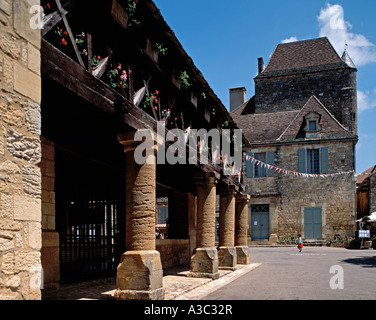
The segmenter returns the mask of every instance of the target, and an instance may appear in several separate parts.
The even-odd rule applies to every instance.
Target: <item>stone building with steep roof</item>
[[[357,189],[357,219],[361,218],[365,216],[369,216],[376,211],[376,165],[374,165],[369,168],[357,176],[357,183],[356,181]]]
[[[265,68],[262,57],[258,59],[259,73],[254,79],[255,85],[255,94],[251,99],[240,101],[245,95],[245,88],[230,89],[230,109],[232,117],[252,145],[246,156],[244,182],[247,192],[251,197],[249,212],[249,241],[256,240],[280,241],[296,237],[300,232],[305,240],[325,243],[338,236],[353,236],[355,228],[356,199],[354,170],[355,166],[355,145],[357,141],[357,126],[356,69],[346,50],[340,58],[327,38],[320,38],[277,45]]]

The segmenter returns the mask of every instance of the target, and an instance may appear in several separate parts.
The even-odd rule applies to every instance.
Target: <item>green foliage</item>
[[[142,24],[135,18],[135,16],[137,9],[137,5],[136,1],[132,0],[127,0],[127,6],[126,10],[128,14],[129,18],[128,27],[138,27]]]
[[[166,54],[168,50],[168,48],[166,48],[162,45],[164,44],[156,43],[155,46],[159,53],[163,55],[167,55]]]
[[[187,89],[188,88],[192,85],[189,81],[190,78],[187,72],[186,71],[182,71],[179,78],[181,80],[181,84],[183,88]]]

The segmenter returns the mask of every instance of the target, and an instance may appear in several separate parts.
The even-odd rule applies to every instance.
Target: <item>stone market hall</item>
[[[163,268],[190,263],[190,276],[216,279],[220,268],[235,269],[237,264],[249,264],[247,237],[249,197],[244,191],[241,168],[224,175],[224,162],[201,158],[196,148],[198,162],[191,164],[160,164],[155,161],[158,148],[169,148],[178,138],[171,133],[174,128],[187,133],[193,129],[228,129],[231,136],[238,127],[184,49],[151,0],[108,0],[88,4],[84,1],[62,0],[39,1],[9,0],[0,0],[0,112],[0,299],[42,299],[41,283],[44,289],[57,288],[62,284],[116,275],[116,299],[164,299]],[[175,137],[163,145],[157,143],[158,137],[150,146],[151,160],[141,164],[136,163],[134,154],[141,142],[134,139],[136,132],[157,133],[158,123],[163,123],[166,134]],[[251,147],[246,138],[241,136],[241,146]],[[156,224],[164,236],[156,240]],[[218,248],[216,243],[217,219],[219,224]],[[219,220],[216,216],[216,198],[219,203]],[[213,148],[209,140],[206,148]]]

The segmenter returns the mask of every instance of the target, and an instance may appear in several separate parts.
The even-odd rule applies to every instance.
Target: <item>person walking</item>
[[[298,234],[298,244],[297,248],[299,249],[299,252],[301,252],[303,248],[303,243],[302,239],[301,234]]]

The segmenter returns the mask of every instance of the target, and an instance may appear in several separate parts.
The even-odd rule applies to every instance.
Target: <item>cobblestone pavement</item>
[[[238,265],[237,270],[235,271],[220,270],[220,279],[214,280],[203,278],[198,278],[188,277],[189,270],[189,266],[182,266],[171,268],[165,270],[163,280],[165,291],[165,300],[197,300],[225,285],[229,283],[248,272],[258,267],[261,263],[255,263],[248,265]],[[116,289],[116,277],[111,277],[74,284],[68,285],[63,285],[57,290],[42,290],[42,300],[114,300],[113,295]]]

